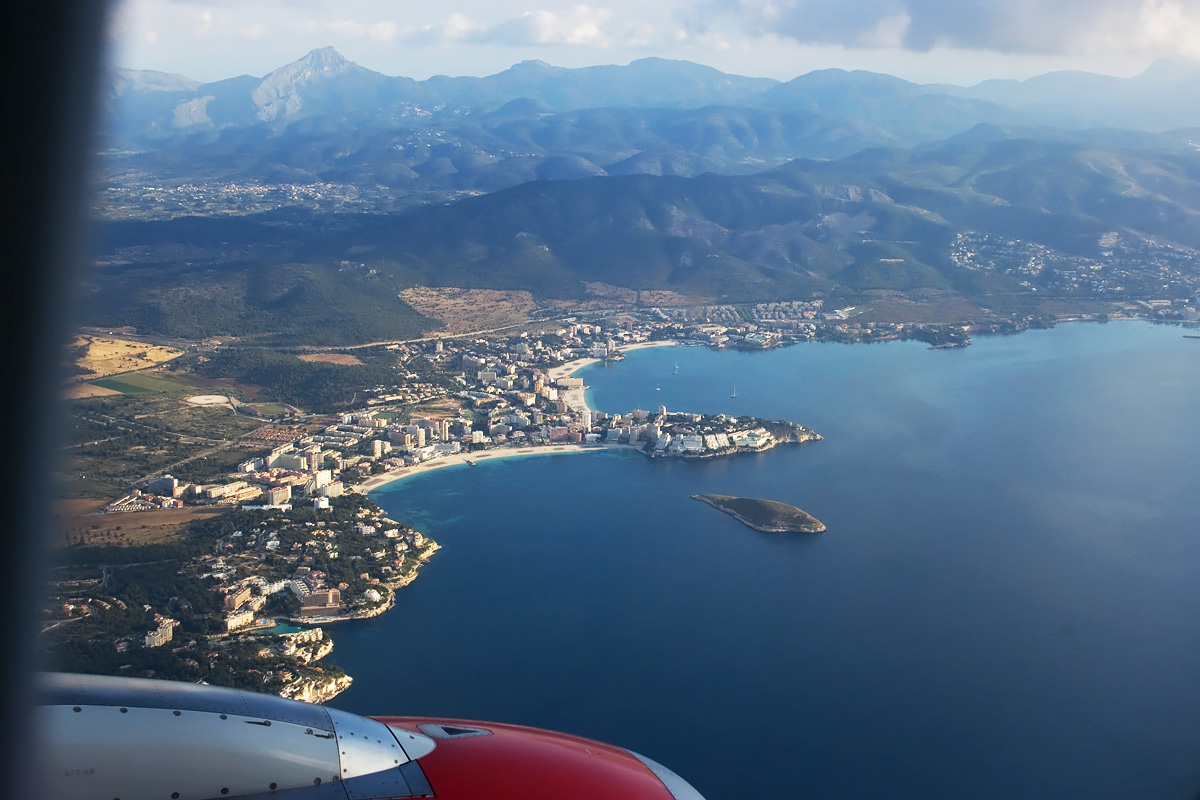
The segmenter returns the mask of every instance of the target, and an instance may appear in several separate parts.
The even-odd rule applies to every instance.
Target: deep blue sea
[[[336,644],[331,660],[354,674],[355,684],[331,705],[367,714],[423,714],[505,721],[559,729],[623,745],[671,766],[711,800],[746,798],[1196,798],[1200,782],[1200,340],[1183,339],[1179,327],[1077,324],[979,340],[967,349],[931,351],[918,342],[859,345],[811,344],[752,354],[672,346],[635,352],[625,361],[584,371],[594,408],[616,413],[639,407],[786,418],[813,427],[825,440],[751,455],[684,464],[616,453],[530,457],[438,471],[392,484],[372,495],[392,516],[434,536],[444,547],[383,618],[331,628]],[[824,535],[761,534],[690,498],[698,492],[769,498],[800,506],[827,523]]]

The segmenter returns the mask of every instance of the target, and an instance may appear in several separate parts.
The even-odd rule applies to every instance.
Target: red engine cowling
[[[624,749],[566,734],[511,725],[422,718],[389,717],[371,718],[272,696],[202,685],[113,677],[51,674],[42,676],[38,727],[44,795],[59,800],[218,800],[229,797],[262,800],[396,800],[426,796],[446,800],[703,800],[696,790],[664,766]]]
[[[622,748],[563,733],[519,726],[458,720],[397,717],[377,717],[388,726],[429,736],[437,743],[435,749],[418,760],[437,797],[446,800],[477,800],[481,798],[500,800],[611,800],[618,798],[638,800],[703,800],[698,792],[677,775],[656,762]]]

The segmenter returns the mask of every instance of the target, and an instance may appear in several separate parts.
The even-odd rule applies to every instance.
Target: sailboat
[[[732,398],[736,398],[737,396],[736,387],[734,387],[733,391],[730,397]]]
[[[679,370],[679,365],[675,363],[673,374],[678,374]]]

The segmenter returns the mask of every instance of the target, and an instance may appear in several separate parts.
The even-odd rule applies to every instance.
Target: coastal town
[[[1200,3],[1133,1],[1070,13],[1049,4],[992,5],[743,3],[580,5],[199,4],[145,0],[43,14],[56,48],[34,34],[20,74],[35,146],[15,148],[22,173],[13,274],[29,322],[17,327],[18,481],[13,615],[33,624],[10,645],[33,666],[14,672],[17,783],[57,797],[626,797],[1196,797],[1200,697],[1194,693],[1200,482],[1192,465],[1200,442],[1200,106]]]
[[[246,354],[229,341],[149,343],[91,332],[82,340],[153,362],[146,368],[76,381],[74,388],[110,391],[74,401],[81,443],[67,448],[80,478],[124,458],[123,489],[62,529],[68,560],[51,585],[43,636],[65,668],[204,680],[321,702],[344,690],[353,678],[325,660],[334,650],[330,627],[384,613],[398,602],[396,595],[429,565],[440,545],[425,534],[386,515],[367,495],[389,483],[436,469],[474,466],[491,459],[611,451],[639,452],[649,459],[706,459],[765,452],[779,445],[819,440],[819,434],[795,422],[724,413],[722,409],[674,409],[653,401],[658,387],[647,390],[648,406],[616,412],[591,407],[584,367],[619,363],[635,350],[654,347],[765,350],[805,341],[880,341],[915,338],[934,347],[961,346],[971,341],[968,327],[855,322],[862,310],[814,300],[761,305],[738,313],[714,307],[685,319],[676,310],[657,308],[540,322],[509,333],[453,335],[345,349],[309,349],[288,358],[332,382],[352,399],[334,412],[317,379],[309,394],[253,396],[235,380],[211,378],[205,369]],[[145,521],[167,514],[191,520],[161,544],[144,544]],[[204,428],[180,428],[180,409]]]
[[[157,513],[203,513],[171,555],[170,586],[148,593],[168,576],[156,565],[122,566],[112,547],[98,554],[83,531],[68,552],[71,562],[53,582],[44,627],[68,667],[79,668],[85,659],[92,668],[221,682],[313,701],[327,700],[348,686],[352,678],[323,660],[335,649],[328,626],[385,613],[397,602],[397,592],[417,578],[440,547],[423,533],[387,516],[366,494],[392,481],[451,465],[470,466],[495,458],[620,450],[641,452],[651,459],[711,458],[767,451],[779,445],[820,439],[814,431],[792,422],[657,407],[609,413],[590,407],[581,368],[603,362],[618,362],[638,348],[678,346],[678,341],[654,336],[666,326],[640,328],[620,319],[611,325],[572,322],[542,335],[519,335],[504,339],[439,340],[383,346],[396,365],[397,383],[364,388],[361,408],[338,414],[308,414],[293,405],[250,404],[226,395],[188,395],[180,401],[199,411],[261,421],[236,443],[244,457],[225,471],[204,474],[193,467],[147,475],[96,511],[120,534]],[[782,336],[747,339],[757,347],[782,344]],[[92,558],[109,560],[97,573]],[[124,429],[117,416],[109,428]],[[105,419],[93,409],[91,421]]]

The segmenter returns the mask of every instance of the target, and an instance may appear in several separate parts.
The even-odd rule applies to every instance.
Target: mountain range
[[[436,76],[423,81],[383,75],[350,62],[334,49],[323,47],[260,78],[245,75],[203,85],[180,75],[116,69],[109,92],[113,119],[126,134],[165,137],[181,131],[293,122],[303,118],[320,118],[345,125],[422,126],[434,119],[489,115],[514,101],[528,101],[507,110],[508,115],[562,113],[587,108],[693,109],[716,106],[774,109],[830,116],[860,115],[876,107],[880,123],[895,124],[897,104],[918,104],[907,116],[958,115],[967,127],[982,121],[1076,127],[1111,127],[1151,131],[1200,125],[1200,61],[1178,59],[1158,61],[1143,73],[1128,79],[1078,72],[1054,72],[1024,81],[992,80],[968,88],[938,84],[921,85],[878,73],[832,69],[815,71],[786,82],[734,75],[689,62],[647,57],[627,65],[567,69],[536,61],[523,62],[497,74],[481,78]]]
[[[874,291],[942,291],[972,298],[1063,296],[1190,297],[1200,281],[1200,131],[1169,127],[1177,122],[1200,124],[1200,71],[1193,62],[1163,62],[1131,80],[1062,72],[1023,82],[988,82],[975,87],[921,86],[888,76],[826,69],[786,83],[728,75],[699,65],[650,58],[627,66],[568,70],[530,61],[489,78],[394,79],[359,67],[326,48],[267,75],[205,84],[159,73],[119,72],[114,79],[105,166],[111,186],[133,187],[134,212],[109,215],[99,229],[103,255],[89,285],[89,322],[185,336],[284,334],[289,340],[346,343],[412,335],[435,324],[404,304],[397,294],[413,285],[529,290],[541,298],[583,299],[595,282],[636,290],[670,290],[703,302],[744,303],[827,294],[853,298]],[[136,188],[151,179],[157,185],[227,182],[279,188],[279,200],[242,208],[247,189],[230,190],[203,213],[152,215],[157,198]],[[317,185],[316,194],[371,189],[373,202],[334,210],[287,199],[300,185]]]
[[[875,149],[836,161],[797,160],[757,175],[627,176],[532,182],[448,204],[434,204],[400,214],[326,214],[286,209],[270,213],[105,223],[103,252],[110,253],[89,303],[100,325],[136,318],[142,326],[177,335],[212,334],[192,324],[227,320],[227,332],[265,332],[312,304],[327,315],[369,300],[377,329],[381,316],[417,323],[395,297],[412,285],[530,290],[538,297],[583,299],[591,281],[637,290],[671,290],[712,303],[761,302],[826,293],[854,296],[873,290],[946,290],[969,296],[1104,291],[1063,287],[1053,268],[1022,275],[1027,262],[1078,270],[1123,269],[1112,273],[1131,296],[1162,296],[1168,269],[1178,279],[1167,292],[1190,294],[1200,271],[1200,154],[1106,149],[1086,144],[1014,139],[976,129],[971,136],[907,150]],[[954,258],[954,246],[966,236],[976,243],[994,241],[1002,254],[972,266]],[[1116,241],[1130,254],[1113,256]],[[1150,246],[1162,252],[1133,254]]]
[[[495,190],[534,180],[629,174],[748,174],[798,158],[836,159],[870,147],[909,147],[962,134],[983,123],[1030,135],[1048,127],[1072,133],[1126,131],[1162,133],[1200,124],[1200,62],[1162,61],[1135,78],[1125,79],[1079,73],[1055,73],[1023,82],[993,81],[969,88],[916,84],[877,73],[822,70],[785,82],[732,75],[687,62],[643,58],[628,65],[567,69],[529,61],[487,78],[437,76],[424,81],[384,76],[348,61],[328,47],[261,77],[242,76],[207,84],[160,73],[116,71],[109,95],[108,156],[103,165],[116,180],[223,181],[371,183],[427,200]]]

